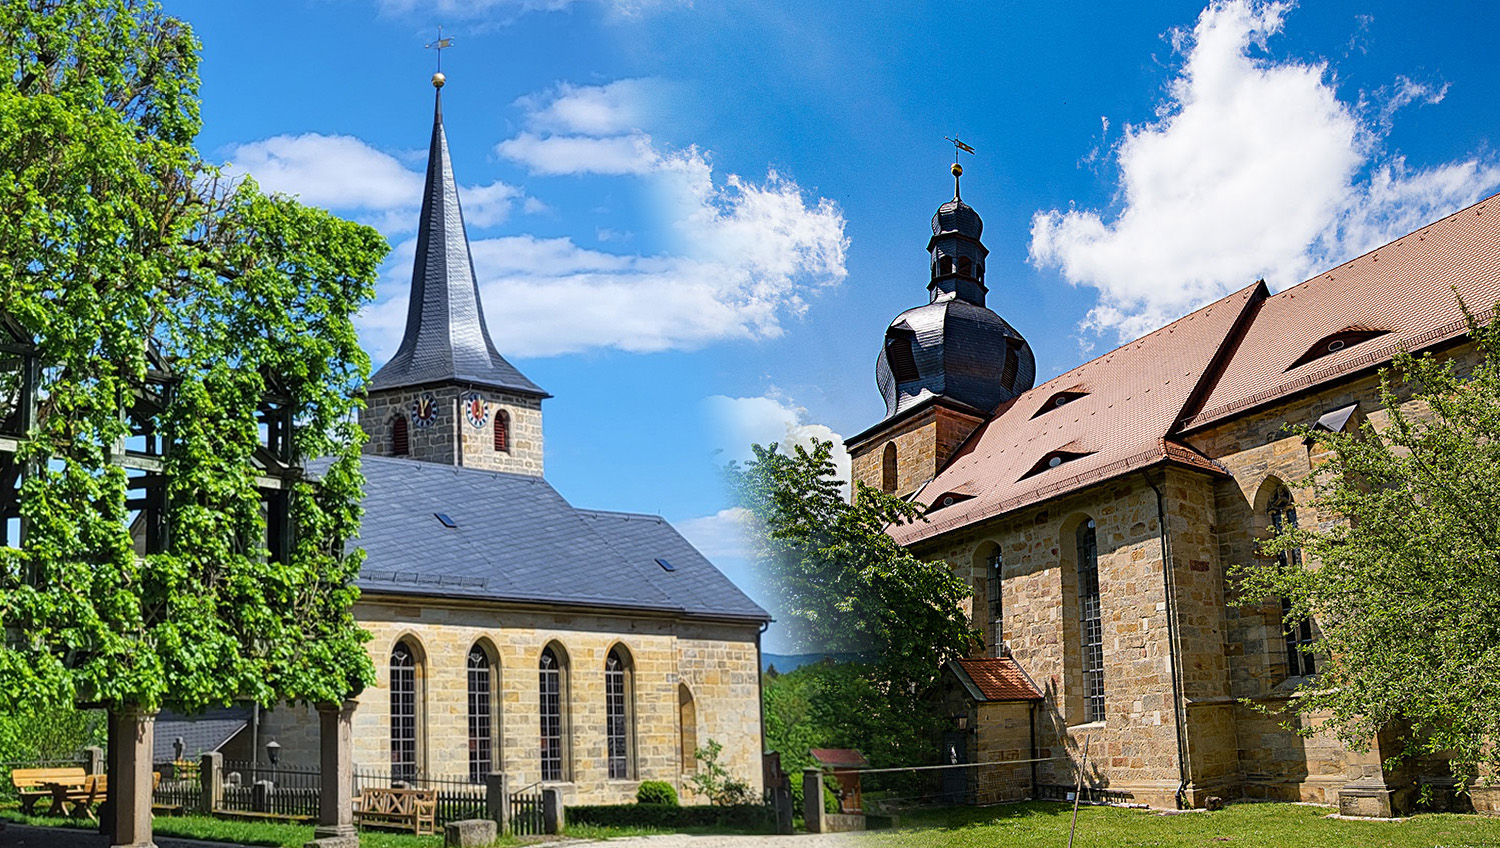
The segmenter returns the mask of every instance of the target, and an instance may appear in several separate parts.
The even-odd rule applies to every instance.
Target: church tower
[[[442,119],[441,93],[445,77],[440,73],[433,76],[436,103],[404,336],[396,353],[371,379],[360,424],[369,436],[364,453],[539,476],[543,473],[541,401],[550,396],[500,356],[488,332],[465,229]]]
[[[1035,377],[1035,358],[1024,338],[986,305],[986,249],[981,240],[983,223],[977,212],[960,198],[961,165],[953,164],[954,198],[942,204],[932,218],[929,243],[929,303],[900,313],[888,328],[876,364],[877,384],[886,404],[886,416],[878,424],[847,440],[854,479],[893,494],[907,496],[936,475],[958,446],[1003,403],[1032,387]]]

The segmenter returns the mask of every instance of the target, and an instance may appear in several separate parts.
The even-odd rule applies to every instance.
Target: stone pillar
[[[804,802],[804,812],[805,826],[810,833],[827,833],[824,799],[823,772],[817,767],[806,767],[803,774]]]
[[[112,740],[115,746],[115,770],[109,775],[111,804],[111,845],[115,848],[154,848],[152,821],[154,730],[155,713],[134,707],[110,714]]]
[[[214,752],[201,754],[199,776],[200,786],[199,813],[206,816],[210,815],[222,805],[223,789],[222,753]]]
[[[510,795],[508,789],[508,777],[502,772],[491,772],[486,777],[486,804],[488,817],[496,822],[501,836],[510,834]]]
[[[1384,769],[1384,752],[1395,750],[1401,744],[1394,731],[1382,731],[1371,743],[1368,751],[1364,753],[1350,751],[1347,755],[1347,775],[1352,779],[1338,791],[1339,812],[1344,815],[1385,818],[1395,817],[1409,811],[1415,790],[1404,766],[1393,773]]]
[[[89,775],[98,775],[106,773],[105,762],[105,752],[102,748],[91,746],[83,749],[83,756],[85,772]]]
[[[544,830],[545,834],[557,834],[562,832],[565,827],[565,810],[561,788],[556,787],[545,787],[543,791],[543,808]]]
[[[346,840],[350,848],[357,848],[358,840],[353,820],[352,802],[354,791],[352,748],[352,715],[358,702],[350,698],[341,704],[320,702],[317,706],[320,724],[320,758],[321,776],[319,821],[313,835],[324,845],[340,844],[328,840]]]

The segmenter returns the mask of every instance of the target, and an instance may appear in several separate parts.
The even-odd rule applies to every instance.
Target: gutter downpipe
[[[1031,799],[1036,800],[1038,793],[1038,782],[1037,778],[1038,772],[1038,750],[1036,738],[1036,716],[1038,702],[1032,701],[1029,708],[1030,742]]]
[[[774,620],[762,622],[756,636],[756,652],[758,691],[758,700],[760,723],[760,749],[762,753],[762,773],[764,770],[764,756],[766,752],[766,739],[764,693],[764,662],[762,652],[762,637]]]
[[[1161,551],[1168,634],[1168,656],[1173,698],[1175,731],[1178,751],[1179,783],[1175,796],[1178,809],[1186,809],[1185,792],[1189,780],[1185,732],[1185,710],[1182,697],[1177,647],[1178,639],[1175,582],[1171,565],[1171,550],[1163,492],[1151,479],[1150,475],[1143,470],[1142,476],[1155,494],[1156,498]]]

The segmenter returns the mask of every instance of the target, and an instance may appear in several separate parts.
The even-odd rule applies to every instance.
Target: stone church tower
[[[404,457],[429,462],[538,476],[543,474],[541,401],[550,396],[500,355],[488,331],[474,271],[442,119],[441,100],[442,74],[433,76],[437,95],[405,331],[397,353],[372,377],[360,423],[368,435],[366,454]]]
[[[961,200],[958,182],[963,170],[956,162],[952,167],[955,185],[954,198],[940,206],[932,219],[932,235],[927,246],[930,268],[929,303],[903,312],[888,327],[876,367],[877,383],[888,407],[883,421],[847,440],[854,480],[905,497],[933,478],[957,448],[1000,405],[1032,387],[1035,376],[1035,358],[1025,338],[986,305],[985,265],[988,251],[981,241],[983,222],[975,210]]]

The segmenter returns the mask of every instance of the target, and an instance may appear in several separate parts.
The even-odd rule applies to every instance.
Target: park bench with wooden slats
[[[33,815],[36,802],[43,798],[54,799],[54,786],[83,787],[88,777],[82,767],[17,769],[11,772],[11,781],[20,798],[22,811],[25,815]]]
[[[409,829],[417,835],[435,834],[436,791],[431,789],[393,788],[371,788],[363,788],[355,812],[356,822],[361,825],[373,825]]]
[[[67,788],[61,792],[61,797],[55,800],[54,805],[56,812],[63,812],[58,808],[64,803],[72,804],[71,816],[75,818],[87,818],[97,821],[96,809],[108,799],[108,775],[100,775],[88,775],[83,786],[75,788]],[[153,772],[153,794],[161,779],[161,772]]]

